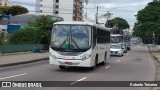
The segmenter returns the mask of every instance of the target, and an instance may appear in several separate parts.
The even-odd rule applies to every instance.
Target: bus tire
[[[91,68],[90,66],[90,70],[95,70],[97,65],[98,60],[98,56],[96,56],[94,63],[94,64]]]
[[[107,53],[105,53],[104,57],[104,61],[100,64],[105,65],[106,64],[107,58]]]
[[[63,66],[59,65],[60,70],[61,69],[65,69],[65,66]]]

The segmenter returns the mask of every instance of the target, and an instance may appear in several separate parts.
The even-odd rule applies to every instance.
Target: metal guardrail
[[[38,46],[36,47],[42,50],[48,50],[49,46],[50,45],[44,44],[15,44],[13,45],[0,45],[0,53],[3,54],[8,53],[21,52],[32,51],[34,47],[34,46]]]

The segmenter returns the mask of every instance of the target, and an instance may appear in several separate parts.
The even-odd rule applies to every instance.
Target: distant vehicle
[[[105,27],[100,26],[96,24],[91,24],[91,23],[75,21],[68,22],[63,21],[65,22],[58,22],[54,23],[51,36],[51,43],[49,49],[49,54],[50,52],[49,58],[49,62],[50,64],[59,65],[60,70],[61,69],[65,69],[67,66],[86,67],[90,67],[91,69],[95,69],[96,65],[100,63],[105,64],[110,55],[110,30]]]
[[[123,35],[119,34],[112,34],[111,37],[111,44],[118,44],[123,43],[124,40]]]
[[[123,56],[124,52],[122,48],[122,45],[118,44],[112,44],[110,48],[111,54],[112,55]]]
[[[127,53],[127,47],[126,43],[121,43],[122,47],[124,53]]]
[[[138,43],[135,39],[134,41],[133,39],[132,44],[137,44]]]
[[[136,38],[132,38],[131,40],[133,44],[137,44],[141,42],[141,39],[138,37],[134,37]]]
[[[127,50],[131,50],[131,35],[129,34],[125,34],[124,37],[124,43],[126,44],[127,48]]]
[[[127,46],[127,50],[131,50],[131,46],[130,42],[125,42],[126,46]]]

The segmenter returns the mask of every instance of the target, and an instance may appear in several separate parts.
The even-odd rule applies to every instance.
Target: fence
[[[43,50],[48,50],[49,46],[46,44],[24,44],[18,45],[20,44],[17,44],[13,45],[0,45],[0,52],[1,54],[8,53],[21,52],[32,51],[35,45],[36,46],[40,49]]]

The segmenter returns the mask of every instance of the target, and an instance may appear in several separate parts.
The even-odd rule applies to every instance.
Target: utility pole
[[[97,5],[96,17],[95,16],[96,22],[97,25],[98,23],[98,7]]]
[[[107,13],[103,15],[103,16],[107,18],[107,20],[106,24],[108,24],[108,20],[110,19],[113,14],[108,11],[107,12]]]
[[[152,42],[155,47],[155,34],[153,30],[153,41]]]

